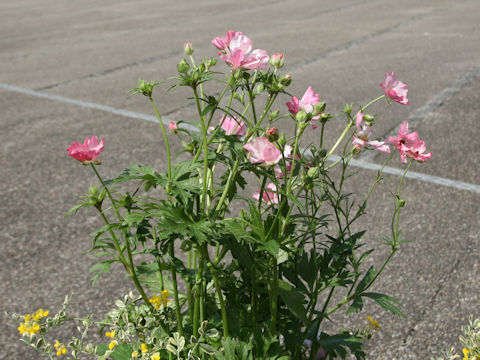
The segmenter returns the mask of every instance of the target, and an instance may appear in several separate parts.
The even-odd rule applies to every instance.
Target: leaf
[[[276,240],[271,240],[260,246],[257,249],[260,251],[265,250],[269,252],[269,253],[277,259],[278,259],[278,254],[280,247],[280,246]]]
[[[345,348],[348,348],[357,358],[362,359],[365,357],[365,353],[363,351],[363,343],[362,339],[356,336],[346,333],[339,334],[331,336],[327,334],[322,332],[320,336],[319,341],[321,345],[326,351],[331,353],[333,351],[337,353],[341,358],[345,358],[347,353]]]
[[[358,294],[362,293],[370,285],[374,278],[376,274],[376,271],[372,265],[368,270],[364,277],[362,279],[357,286],[355,293]]]
[[[364,293],[361,295],[372,299],[376,301],[382,308],[402,317],[406,316],[392,303],[399,304],[399,300],[397,299],[384,294],[376,293]]]
[[[211,355],[215,353],[216,351],[216,349],[210,345],[208,344],[203,343],[199,343],[199,346],[202,351],[209,355]]]
[[[285,303],[288,309],[300,320],[305,324],[307,323],[306,312],[304,305],[305,300],[303,294],[286,282],[280,279],[278,281],[278,293],[280,297]]]
[[[131,355],[134,350],[133,349],[129,344],[123,343],[121,344],[116,346],[114,350],[108,357],[108,359],[119,360],[127,360],[131,359]],[[102,359],[106,360],[105,355],[104,355],[108,349],[108,344],[100,344],[97,348],[98,354],[101,355],[98,360]]]
[[[124,216],[124,220],[122,224],[123,225],[130,227],[140,224],[148,215],[149,214],[145,213],[133,212],[134,213],[129,213]]]
[[[361,297],[362,296],[359,296],[354,298],[352,303],[346,312],[347,315],[353,312],[359,312],[363,307],[363,301]]]

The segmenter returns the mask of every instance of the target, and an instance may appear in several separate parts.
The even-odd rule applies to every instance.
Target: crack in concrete
[[[65,86],[85,80],[99,77],[136,66],[150,64],[159,60],[163,60],[182,55],[184,50],[180,50],[164,54],[153,56],[137,61],[121,65],[118,66],[82,76],[75,79],[71,79],[33,89],[37,91],[43,91]],[[276,23],[264,28],[260,32],[253,31],[252,34],[263,32],[293,23],[304,21],[313,18],[317,16],[336,12],[377,1],[379,0],[364,0],[352,5],[345,5],[330,9],[319,11],[310,15],[310,16],[293,19],[287,21]],[[196,46],[197,49],[204,49],[209,46]],[[150,31],[162,27],[156,27],[146,30]],[[270,5],[274,3],[269,3]]]
[[[470,248],[470,244],[467,244],[462,250],[455,263],[452,267],[447,273],[440,281],[438,286],[427,307],[424,308],[419,317],[416,318],[414,322],[410,327],[406,334],[402,340],[402,343],[405,345],[414,335],[416,331],[416,326],[425,320],[426,314],[432,310],[436,302],[438,296],[442,290],[443,290],[455,271],[457,270],[461,260],[463,256],[468,250]]]
[[[401,27],[422,19],[426,17],[433,16],[448,10],[457,5],[468,1],[470,0],[457,0],[455,4],[451,4],[422,14],[417,15],[411,18],[398,23],[391,26],[340,45],[324,53],[312,57],[290,67],[290,72],[292,73],[299,70],[308,65],[321,60],[330,56],[347,50],[364,43],[372,39],[385,34]],[[192,107],[193,105],[189,103],[169,112],[168,116]],[[367,155],[364,159],[371,159]]]

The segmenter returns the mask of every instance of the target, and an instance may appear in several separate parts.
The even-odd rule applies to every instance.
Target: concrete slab
[[[313,0],[298,2],[279,1],[235,3],[212,0],[200,2],[116,1],[20,1],[0,3],[0,49],[1,69],[0,82],[32,89],[43,88],[45,92],[151,114],[150,106],[141,96],[130,98],[125,95],[140,77],[160,79],[172,75],[186,40],[193,41],[199,56],[215,56],[209,40],[231,28],[245,31],[259,48],[287,53],[287,70],[295,77],[291,91],[298,96],[311,84],[334,113],[350,101],[366,102],[382,92],[378,86],[386,71],[394,70],[408,86],[411,106],[375,106],[372,112],[380,114],[373,134],[380,139],[396,125],[434,101],[415,121],[415,127],[435,154],[433,160],[412,170],[478,184],[477,134],[476,127],[479,54],[478,2],[473,0],[388,2],[384,0],[326,1],[320,6]],[[106,276],[92,290],[87,270],[95,260],[87,254],[89,235],[99,224],[92,212],[81,212],[73,219],[62,216],[96,180],[89,170],[66,156],[66,147],[73,141],[96,134],[107,139],[100,169],[106,178],[114,176],[133,163],[144,163],[165,171],[164,152],[158,124],[0,89],[0,143],[4,156],[0,157],[2,206],[0,242],[1,246],[0,301],[5,311],[27,313],[37,308],[56,309],[70,291],[77,294],[71,310],[76,316],[94,312],[101,317],[115,299],[132,289],[120,270]],[[376,316],[383,327],[368,347],[368,359],[418,359],[438,355],[439,350],[457,342],[460,327],[471,313],[477,316],[478,291],[472,285],[478,272],[479,194],[407,179],[404,194],[407,204],[401,220],[405,236],[415,241],[402,247],[375,288],[401,299],[406,319],[395,318],[369,303],[363,314],[346,320],[338,316],[327,328],[363,324],[366,313]],[[368,245],[376,248],[372,263],[378,264],[387,255],[387,249],[379,244],[388,224],[391,207],[390,191],[399,179],[392,175],[375,191],[367,217]],[[38,356],[19,341],[14,323],[0,322],[0,359],[34,359]],[[192,118],[193,108],[183,105],[184,90],[173,94],[157,91],[160,108],[175,120]],[[361,193],[376,174],[362,169],[348,186]],[[341,131],[343,123],[332,123],[328,141]],[[305,140],[317,142],[317,133],[309,132]],[[453,86],[458,88],[448,96],[441,95]],[[172,140],[173,150],[179,150],[179,140]],[[279,99],[279,110],[284,110],[285,99]],[[285,121],[279,127],[286,130],[292,125]],[[467,74],[469,80],[456,85]]]

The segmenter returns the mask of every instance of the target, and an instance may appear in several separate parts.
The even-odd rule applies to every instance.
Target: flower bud
[[[397,206],[400,207],[404,207],[405,205],[405,200],[400,198],[398,198],[397,201]]]
[[[272,55],[270,59],[270,64],[276,68],[277,69],[279,69],[283,67],[285,63],[285,58],[284,54],[280,53],[276,53]]]
[[[190,68],[190,66],[188,62],[184,59],[182,59],[177,65],[177,69],[179,73],[186,73]]]
[[[324,102],[317,102],[319,103],[315,104],[314,109],[315,114],[319,114],[323,112],[324,111],[326,107],[326,103]]]
[[[292,79],[291,75],[287,74],[288,75],[284,75],[281,79],[280,77],[280,84],[284,86],[289,86],[291,83]]]
[[[320,116],[320,120],[319,118],[320,123],[324,124],[329,120],[331,116],[330,113],[321,113]]]
[[[308,169],[307,174],[309,177],[313,178],[317,176],[318,172],[318,168],[316,167],[312,167]]]
[[[306,111],[303,109],[296,114],[296,120],[301,123],[306,121],[308,119],[308,115]]]
[[[350,115],[352,110],[352,105],[350,104],[346,104],[343,111],[344,111],[345,114]]]
[[[262,83],[260,83],[257,87],[255,91],[256,95],[257,95],[263,92],[264,90],[264,84]]]
[[[176,134],[177,134],[178,130],[178,126],[176,122],[170,121],[168,125],[169,130],[173,133]]]
[[[277,110],[275,111],[270,113],[269,116],[269,120],[272,121],[278,117],[279,115],[279,111]]]
[[[324,158],[327,154],[327,150],[325,149],[320,149],[317,154],[319,158]]]
[[[284,134],[282,133],[279,137],[277,142],[278,142],[279,145],[283,147],[284,146],[285,146],[287,142]]]
[[[89,191],[90,195],[94,196],[98,196],[97,195],[99,191],[98,187],[92,185],[89,187]]]
[[[277,128],[273,127],[274,128],[269,128],[266,132],[266,136],[269,141],[271,142],[275,142],[279,137]]]
[[[219,59],[208,58],[205,62],[205,64],[207,68],[211,68],[211,67],[215,66],[218,60]]]
[[[375,116],[373,116],[369,114],[364,114],[363,117],[363,119],[368,126],[372,126],[373,124],[373,123]]]
[[[194,52],[194,48],[193,50],[192,43],[190,42],[185,42],[184,47],[184,53],[187,55],[192,55]]]

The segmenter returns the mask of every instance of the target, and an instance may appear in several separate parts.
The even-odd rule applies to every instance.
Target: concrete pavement
[[[76,217],[64,219],[64,214],[95,180],[88,170],[66,156],[65,148],[72,142],[96,134],[107,139],[101,170],[106,177],[113,177],[134,162],[165,169],[162,140],[158,125],[148,120],[154,113],[142,96],[128,97],[128,90],[136,85],[138,78],[164,80],[175,74],[185,40],[193,42],[198,58],[217,54],[209,40],[232,29],[246,33],[258,48],[286,53],[286,70],[294,79],[289,91],[300,97],[310,84],[334,114],[348,102],[364,103],[382,93],[378,86],[387,71],[396,71],[398,78],[408,84],[410,106],[376,104],[373,111],[378,114],[375,136],[381,138],[392,133],[400,122],[410,118],[413,129],[419,132],[435,156],[426,164],[417,164],[412,170],[421,175],[416,179],[407,179],[405,187],[406,208],[402,220],[405,237],[415,240],[401,248],[377,287],[400,299],[406,319],[394,317],[369,303],[363,315],[345,320],[335,317],[332,327],[363,322],[366,312],[379,318],[382,328],[368,346],[369,359],[425,359],[452,345],[458,345],[458,333],[470,314],[480,317],[478,289],[480,192],[478,149],[480,74],[480,3],[476,0],[350,0],[241,2],[211,0],[199,2],[85,0],[80,2],[18,0],[0,3],[0,94],[1,192],[0,233],[0,301],[4,311],[26,313],[38,308],[57,309],[67,293],[76,292],[71,309],[76,316],[94,312],[100,315],[131,288],[120,270],[104,277],[91,289],[88,270],[95,259],[83,253],[89,248],[90,234],[99,224],[93,212],[81,211]],[[379,264],[388,250],[381,246],[381,235],[389,221],[390,191],[399,179],[394,174],[375,192],[368,215],[369,245],[376,247],[375,260]],[[185,89],[169,93],[163,85],[155,94],[162,113],[172,120],[192,119],[195,109],[183,100],[190,95]],[[0,321],[0,359],[36,359],[36,354],[19,342],[15,324]],[[363,191],[376,173],[361,167],[351,190]],[[327,133],[334,141],[343,124],[333,122]],[[382,156],[367,156],[359,159],[381,165]],[[441,185],[423,174],[446,180]],[[306,140],[314,142],[317,134],[311,131]],[[401,170],[404,166],[396,161],[390,165]],[[279,109],[288,98],[278,100]],[[281,128],[290,128],[286,121]],[[121,109],[136,113],[121,113]]]

